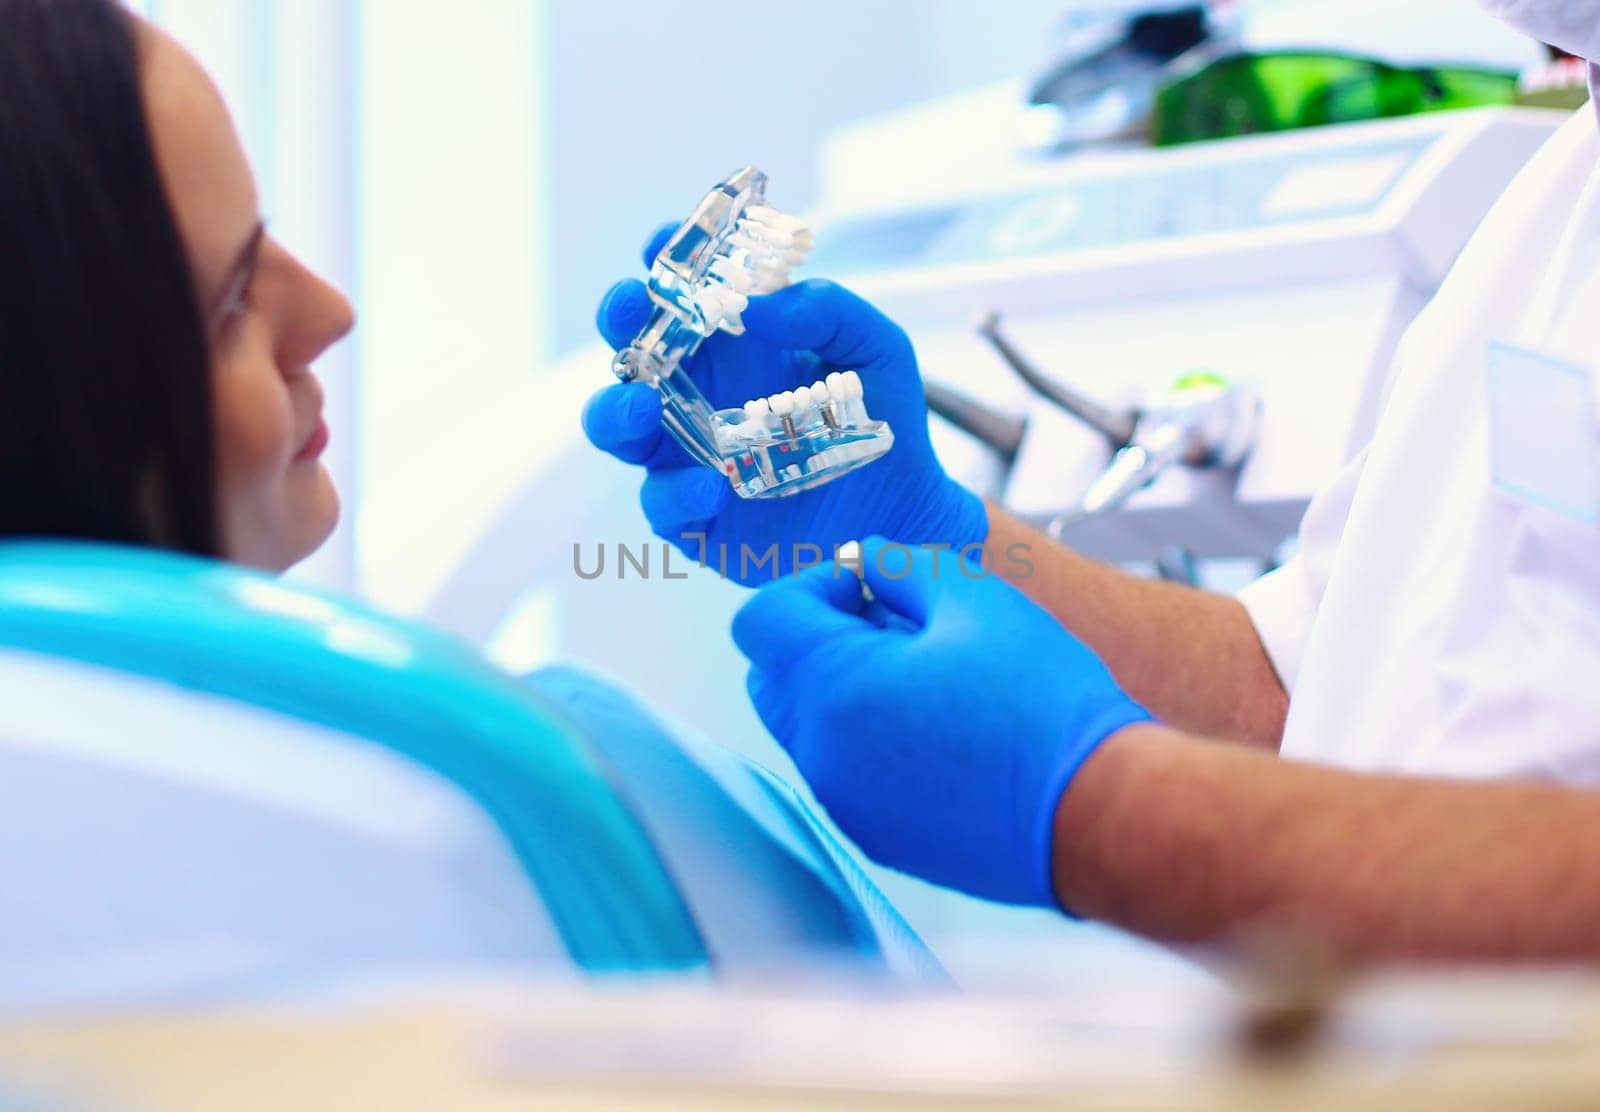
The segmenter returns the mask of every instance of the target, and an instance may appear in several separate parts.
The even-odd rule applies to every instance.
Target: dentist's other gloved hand
[[[1151,719],[1086,646],[1014,588],[951,553],[907,549],[872,538],[864,546],[865,578],[877,600],[865,606],[854,574],[827,564],[763,588],[734,618],[733,638],[751,662],[749,687],[756,709],[839,827],[877,862],[984,898],[1011,903],[1057,907],[1051,873],[1054,818],[1058,803],[1078,770],[1103,741],[1124,727]]]
[[[726,408],[816,381],[835,369],[855,369],[862,375],[868,412],[891,425],[896,441],[888,454],[869,466],[812,491],[774,500],[740,500],[723,475],[693,462],[662,427],[660,396],[646,383],[615,384],[598,392],[582,415],[585,432],[598,448],[646,469],[640,500],[653,531],[692,557],[725,569],[730,578],[756,585],[793,570],[798,546],[813,545],[816,551],[797,553],[803,564],[832,557],[834,546],[872,533],[908,543],[943,543],[959,548],[984,542],[989,528],[982,501],[946,476],[929,442],[927,410],[914,352],[905,332],[867,302],[830,281],[812,280],[752,300],[742,315],[747,331],[742,337],[718,332],[685,365],[714,408]],[[648,317],[652,306],[643,283],[629,279],[614,286],[603,299],[596,319],[602,335],[616,349],[629,343]],[[674,229],[664,228],[646,249],[647,266]],[[778,563],[753,564],[773,545]],[[740,557],[745,549],[752,555],[749,568]]]

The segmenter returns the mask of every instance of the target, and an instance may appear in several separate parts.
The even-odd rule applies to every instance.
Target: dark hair
[[[209,362],[206,333],[192,277],[157,167],[141,98],[137,47],[131,18],[111,0],[0,0],[0,536],[66,537],[155,545],[214,556],[218,549]]]

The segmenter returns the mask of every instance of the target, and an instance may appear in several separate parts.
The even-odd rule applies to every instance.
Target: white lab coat
[[[1600,130],[1587,108],[1559,131],[1510,185],[1399,348],[1373,441],[1312,503],[1301,526],[1299,555],[1240,594],[1291,697],[1282,755],[1355,769],[1476,777],[1534,776],[1600,785],[1600,432]]]

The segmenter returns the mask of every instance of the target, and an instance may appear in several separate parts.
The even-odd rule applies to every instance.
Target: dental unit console
[[[772,293],[789,285],[791,270],[802,263],[813,242],[811,233],[800,220],[765,204],[766,175],[746,166],[712,189],[666,243],[652,265],[647,287],[654,306],[650,319],[628,347],[619,352],[612,367],[621,381],[644,381],[661,393],[666,428],[694,459],[725,474],[736,492],[743,498],[779,498],[819,486],[878,459],[893,446],[893,432],[886,422],[872,420],[864,405],[861,379],[854,370],[837,369],[815,382],[731,409],[714,410],[682,365],[718,329],[737,336],[745,331],[741,317],[750,296]]]

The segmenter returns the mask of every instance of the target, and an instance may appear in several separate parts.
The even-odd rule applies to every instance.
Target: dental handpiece
[[[840,368],[815,381],[728,409],[714,410],[682,364],[718,329],[738,336],[745,330],[741,316],[750,297],[782,290],[813,244],[812,234],[800,220],[765,204],[766,175],[746,166],[712,189],[668,241],[652,264],[647,288],[654,308],[647,323],[613,362],[619,380],[649,382],[662,396],[664,426],[695,460],[724,474],[742,498],[782,497],[817,487],[882,457],[893,445],[893,432],[886,422],[874,421],[866,411],[862,381],[855,370]]]
[[[1211,373],[1185,375],[1172,389],[1142,409],[1132,442],[1121,448],[1085,492],[1075,509],[1050,521],[1046,532],[1060,540],[1068,527],[1088,517],[1117,509],[1175,464],[1199,468],[1227,468],[1240,466],[1254,444],[1260,411],[1260,396],[1250,387],[1229,382]]]
[[[1112,454],[1111,462],[1093,481],[1073,509],[1049,518],[1045,529],[1054,539],[1062,539],[1067,529],[1089,517],[1114,511],[1175,464],[1201,468],[1237,467],[1254,444],[1261,402],[1254,390],[1209,372],[1193,372],[1180,377],[1171,388],[1140,407],[1106,406],[1046,374],[1032,364],[1002,333],[1000,313],[990,312],[977,331],[1033,391],[1080,421],[1103,437]],[[994,420],[985,413],[985,433],[996,435]],[[958,423],[973,424],[971,415],[957,412]]]

